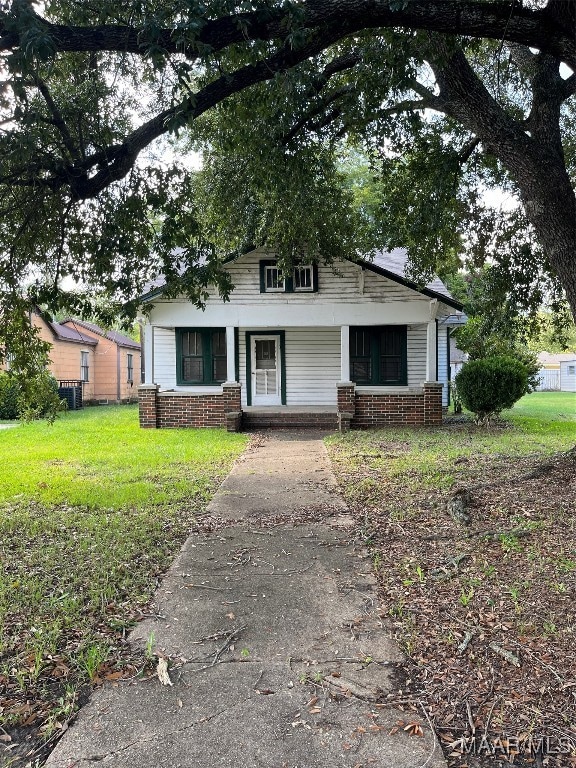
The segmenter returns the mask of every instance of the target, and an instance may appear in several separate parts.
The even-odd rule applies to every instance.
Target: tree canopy
[[[574,131],[576,80],[576,0],[249,0],[232,3],[227,0],[44,0],[0,0],[0,317],[25,299],[78,312],[89,311],[93,296],[104,295],[129,311],[151,272],[163,272],[172,291],[182,290],[201,304],[208,283],[215,282],[224,294],[231,288],[219,267],[224,253],[263,243],[275,248],[283,259],[315,258],[330,261],[375,247],[408,246],[415,273],[422,277],[451,263],[464,248],[479,262],[488,255],[521,284],[529,303],[532,285],[545,285],[544,293],[558,300],[564,292],[576,317],[576,135]],[[342,155],[360,147],[378,184],[372,197],[356,194]],[[522,204],[502,213],[483,203],[483,191],[495,185],[506,190]],[[197,173],[183,160],[193,150],[203,152],[204,168]],[[63,278],[70,277],[85,291],[63,291]],[[0,338],[0,358],[6,351],[6,340]]]

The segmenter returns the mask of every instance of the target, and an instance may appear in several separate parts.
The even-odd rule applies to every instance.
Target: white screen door
[[[281,376],[280,353],[280,337],[276,335],[267,335],[265,336],[252,336],[251,341],[252,389],[252,405],[281,405]]]

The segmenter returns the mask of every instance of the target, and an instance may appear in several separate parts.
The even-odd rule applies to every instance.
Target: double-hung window
[[[133,353],[127,353],[127,382],[132,385],[134,380],[133,359]]]
[[[89,382],[89,353],[86,351],[81,351],[81,355],[80,378],[82,382]]]
[[[371,327],[350,327],[350,379],[358,385],[371,386],[403,386],[407,384],[407,326],[375,326]]]
[[[226,344],[226,332],[224,328],[213,328],[193,329],[181,328],[176,330],[177,362],[177,385],[215,385],[223,383],[226,379],[227,373]]]

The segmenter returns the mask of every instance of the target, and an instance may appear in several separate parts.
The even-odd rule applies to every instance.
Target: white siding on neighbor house
[[[437,354],[438,365],[437,380],[443,384],[442,397],[442,405],[447,407],[449,400],[449,392],[448,388],[449,378],[449,364],[448,360],[449,348],[449,328],[439,325],[438,328],[438,356]]]
[[[561,391],[576,392],[576,359],[571,361],[562,361],[560,364],[560,387]]]

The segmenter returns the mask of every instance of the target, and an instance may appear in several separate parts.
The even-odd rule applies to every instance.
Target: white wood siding
[[[162,389],[170,389],[176,387],[176,352],[175,333],[174,329],[170,329],[157,327],[153,327],[154,369],[154,383],[159,384]]]
[[[426,342],[427,344],[426,331],[427,327],[424,323],[423,325],[409,326],[407,332],[407,353],[408,387],[418,387],[422,385],[426,378]]]
[[[262,328],[287,327],[321,327],[347,325],[427,323],[431,316],[431,300],[418,292],[349,262],[340,262],[333,268],[319,264],[318,292],[260,293],[259,262],[271,255],[264,252],[253,252],[226,266],[235,286],[228,303],[224,303],[215,292],[207,299],[205,311],[198,310],[183,298],[165,300],[160,296],[152,300],[154,307],[150,319],[153,324],[167,326],[221,327],[226,326]],[[440,303],[439,314],[450,314],[451,309]]]
[[[561,391],[576,392],[576,369],[576,359],[572,361],[562,361],[560,364],[560,387]]]

